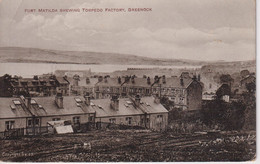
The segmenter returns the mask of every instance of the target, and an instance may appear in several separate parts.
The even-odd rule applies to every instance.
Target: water
[[[120,70],[127,70],[127,68],[191,68],[189,69],[196,68],[201,68],[201,66],[172,66],[145,65],[118,65],[104,64],[100,65],[90,64],[61,64],[41,63],[0,63],[0,76],[4,75],[5,74],[15,75],[25,77],[31,77],[34,75],[39,75],[49,73],[54,73],[56,69],[57,70],[87,70],[91,69],[92,72],[103,72],[107,73]]]

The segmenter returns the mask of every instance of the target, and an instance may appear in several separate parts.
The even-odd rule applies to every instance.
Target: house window
[[[129,125],[133,124],[132,123],[132,117],[126,117],[126,123]]]
[[[91,116],[89,118],[89,122],[91,122],[95,120],[93,118],[95,117]]]
[[[163,118],[163,116],[161,115],[157,115],[157,122],[162,122]]]
[[[110,123],[115,124],[116,122],[116,118],[111,118],[113,119],[109,119]]]
[[[5,130],[15,129],[14,128],[14,123],[16,122],[12,121],[6,121],[5,124]]]
[[[73,117],[73,124],[79,124],[80,122],[80,117]]]
[[[30,120],[32,119],[28,120],[28,126],[31,127],[32,125],[32,120]]]
[[[35,121],[35,125],[38,126],[39,126],[40,121],[39,118],[36,118]]]
[[[35,126],[39,126],[40,120],[39,118],[35,118],[34,120],[34,124]],[[29,119],[27,123],[28,127],[32,127],[33,125],[33,120],[31,119]]]
[[[58,121],[62,119],[59,118],[53,118],[52,121]]]

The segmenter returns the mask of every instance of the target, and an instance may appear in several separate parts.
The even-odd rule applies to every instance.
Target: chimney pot
[[[136,107],[139,107],[140,106],[140,102],[141,100],[140,95],[136,95],[135,98],[135,102],[134,102]]]
[[[88,107],[90,104],[90,96],[88,92],[84,95],[85,101],[85,103]]]
[[[121,84],[121,77],[118,77],[118,83]]]
[[[27,97],[25,100],[25,105],[27,109],[30,109],[31,107],[31,97]]]
[[[56,95],[55,100],[56,105],[57,103],[58,108],[61,108],[59,109],[63,108],[63,99],[61,91],[60,93],[59,91]]]
[[[181,76],[180,81],[181,86],[184,86],[184,82],[182,77]]]
[[[98,78],[98,82],[102,82],[103,78],[104,77],[100,76]]]
[[[156,94],[154,101],[157,105],[158,104],[160,103],[160,99],[158,94]]]
[[[113,95],[111,99],[111,105],[110,103],[111,108],[115,110],[116,111],[120,110],[119,109],[119,101],[118,96],[114,95]]]

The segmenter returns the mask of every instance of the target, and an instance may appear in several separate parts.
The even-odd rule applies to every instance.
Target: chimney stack
[[[131,82],[134,83],[135,83],[135,77],[133,75],[131,78]]]
[[[89,84],[90,82],[90,80],[87,76],[86,80],[86,84]]]
[[[200,83],[201,78],[200,74],[198,74],[198,80]]]
[[[154,101],[157,105],[158,104],[160,103],[160,99],[158,94],[156,94]]]
[[[60,92],[58,92],[55,97],[55,102],[58,107],[58,108],[62,109],[63,107],[63,100],[62,93]]]
[[[120,110],[119,109],[119,101],[118,96],[114,95],[113,97],[112,95],[111,101],[111,105],[110,103],[111,108],[115,110],[116,111]]]
[[[141,100],[140,95],[136,95],[135,98],[135,99],[134,103],[136,107],[139,107],[140,106],[140,102]]]
[[[197,80],[196,75],[194,75],[192,79],[195,80]]]
[[[104,80],[104,82],[107,83],[108,81],[107,82],[107,77],[105,75]]]
[[[184,86],[184,82],[182,77],[181,76],[180,81],[181,86]]]
[[[166,78],[164,74],[162,77],[162,80],[163,84],[166,84]]]
[[[98,78],[98,82],[102,82],[103,78],[104,77],[100,76]]]
[[[80,79],[79,75],[75,74],[73,77],[73,84],[74,86],[78,86],[78,82]]]
[[[121,77],[119,75],[118,79],[118,83],[121,84]]]
[[[150,77],[147,77],[147,84],[151,84],[151,82]]]
[[[25,105],[27,109],[30,109],[31,107],[31,97],[27,97],[25,100]]]
[[[85,103],[88,107],[90,104],[90,96],[88,92],[84,95],[85,101]]]

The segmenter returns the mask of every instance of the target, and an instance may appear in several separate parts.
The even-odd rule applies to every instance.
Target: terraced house
[[[57,91],[63,92],[61,93],[64,95],[69,95],[69,83],[66,78],[67,77],[59,77],[51,76],[43,78],[39,78],[38,76],[34,76],[33,78],[23,78],[15,77],[11,78],[10,83],[10,84],[12,88],[12,94],[15,96],[23,95],[25,93],[29,94],[32,96],[51,96],[55,95]]]
[[[67,123],[71,123],[74,128],[80,128],[81,125],[85,125],[89,123],[96,125],[96,127],[101,128],[110,124],[118,124],[132,126],[138,126],[158,130],[165,130],[168,123],[168,112],[157,100],[158,98],[149,97],[141,98],[137,96],[133,98],[126,98],[120,99],[116,96],[114,96],[110,99],[100,99],[92,100],[89,95],[83,96],[67,96],[63,97],[60,92],[54,97],[41,97],[25,98],[21,96],[18,98],[0,98],[0,132],[10,131],[23,128],[25,134],[39,134],[48,132],[48,126],[54,121],[66,121]]]
[[[194,110],[201,109],[202,95],[203,84],[200,82],[199,78],[197,79],[195,75],[193,78],[187,77],[189,76],[183,77],[184,76],[178,77],[173,77],[167,78],[164,76],[160,77],[159,79],[159,77],[155,78],[154,82],[152,85],[152,92],[154,95],[157,94],[161,97],[167,97],[174,102],[174,106],[178,108],[180,108],[184,110]]]
[[[176,77],[170,77],[166,78],[165,76],[157,77],[156,75],[153,79],[149,77],[142,78],[138,78],[134,76],[129,77],[127,76],[123,78],[117,77],[119,78],[107,78],[103,79],[102,77],[99,78],[99,82],[95,85],[94,91],[97,99],[102,98],[108,98],[113,95],[117,95],[120,97],[125,97],[137,95],[144,96],[159,95],[160,98],[165,97],[169,98],[170,100],[174,102],[175,107],[180,108],[184,110],[194,110],[201,109],[202,95],[203,83],[200,82],[200,76],[191,78],[187,73],[183,73],[180,77],[174,76]]]

